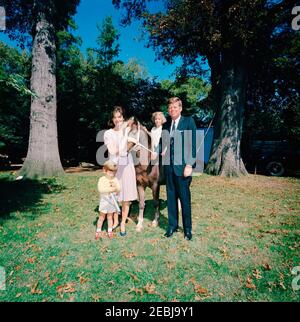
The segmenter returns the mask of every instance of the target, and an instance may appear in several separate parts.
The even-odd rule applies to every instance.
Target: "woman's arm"
[[[119,153],[118,148],[115,143],[111,136],[111,134],[108,129],[104,134],[104,143],[107,147],[109,154],[117,156]]]

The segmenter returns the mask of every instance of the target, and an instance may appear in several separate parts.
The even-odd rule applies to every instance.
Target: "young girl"
[[[105,219],[107,216],[108,226],[108,237],[112,239],[113,233],[112,234],[113,226],[113,218],[114,214],[120,211],[116,198],[115,194],[120,192],[120,185],[118,180],[115,176],[117,169],[116,164],[111,161],[106,161],[103,166],[103,170],[105,175],[100,178],[98,182],[98,190],[100,194],[99,216],[95,238],[96,240],[100,238],[101,234],[102,226]]]
[[[159,150],[159,142],[161,137],[162,131],[162,125],[166,122],[166,118],[162,112],[158,111],[159,112],[154,112],[152,115],[152,120],[155,125],[151,130],[151,149],[154,153],[151,158],[152,160],[156,160]],[[158,176],[159,174],[159,169],[158,160],[153,167],[152,170],[152,174]]]

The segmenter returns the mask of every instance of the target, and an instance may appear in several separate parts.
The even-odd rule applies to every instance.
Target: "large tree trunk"
[[[26,159],[20,172],[21,176],[31,178],[57,176],[64,172],[61,164],[58,147],[56,109],[57,111],[56,92],[56,59],[55,30],[44,12],[39,12],[36,27],[33,43],[32,54],[32,63],[31,90],[37,95],[32,100],[31,105],[29,145]]]
[[[216,90],[216,121],[214,131],[214,141],[210,158],[206,169],[206,173],[229,177],[235,176],[248,175],[241,157],[240,145],[241,141],[243,120],[243,115],[245,99],[246,71],[241,57],[236,57],[229,53],[224,53],[222,61],[222,70],[219,85],[219,90]]]

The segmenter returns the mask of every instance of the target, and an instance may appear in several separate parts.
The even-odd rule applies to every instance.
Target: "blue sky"
[[[157,76],[159,80],[175,78],[171,76],[175,69],[179,64],[179,58],[175,64],[165,64],[160,61],[155,61],[155,52],[150,48],[145,48],[146,39],[142,40],[142,36],[145,35],[141,27],[141,23],[135,20],[129,27],[122,27],[120,23],[122,11],[115,9],[111,0],[81,0],[75,20],[75,21],[78,26],[77,34],[81,36],[83,41],[82,49],[84,50],[89,47],[95,47],[95,44],[98,33],[97,28],[97,23],[102,25],[103,19],[107,16],[112,16],[115,27],[119,30],[120,37],[119,41],[120,45],[120,59],[126,63],[131,58],[136,58],[138,62],[145,66],[150,76],[154,77]],[[164,8],[157,2],[152,5],[152,10],[159,10]]]
[[[142,38],[142,35],[146,36],[141,27],[141,23],[135,20],[130,26],[123,28],[120,23],[122,12],[114,8],[111,0],[82,0],[77,10],[77,13],[74,18],[78,28],[75,34],[80,36],[83,42],[81,50],[85,52],[86,48],[96,46],[96,40],[98,33],[97,24],[102,25],[103,19],[107,16],[112,16],[115,27],[119,30],[120,37],[119,41],[120,45],[120,54],[119,58],[126,63],[129,59],[134,58],[145,67],[150,77],[156,77],[160,80],[167,79],[174,79],[174,72],[176,67],[180,65],[180,60],[178,58],[175,64],[167,64],[160,61],[155,61],[155,54],[153,50],[145,47],[147,40]],[[7,36],[0,32],[0,39],[9,45],[16,46],[16,44],[10,41]],[[151,9],[154,11],[163,9],[163,8],[159,1],[152,4]]]

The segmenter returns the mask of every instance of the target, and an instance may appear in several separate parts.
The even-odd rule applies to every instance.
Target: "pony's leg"
[[[139,233],[143,228],[144,210],[145,208],[145,189],[143,186],[139,185],[138,184],[137,190],[138,188],[139,202],[139,210],[138,223],[136,229]]]
[[[154,219],[152,222],[152,226],[157,228],[159,219],[160,213],[160,204],[159,199],[160,185],[158,182],[158,180],[156,180],[152,185],[152,191],[154,208],[155,210]]]

